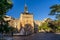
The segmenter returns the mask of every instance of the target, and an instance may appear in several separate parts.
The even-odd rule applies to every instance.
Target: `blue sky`
[[[20,16],[21,12],[24,12],[24,7],[25,1],[28,7],[28,11],[31,13],[33,13],[35,21],[36,20],[42,20],[46,18],[50,18],[55,19],[54,16],[50,16],[48,15],[50,12],[50,8],[49,7],[55,4],[60,4],[60,0],[25,0],[27,1],[21,0],[12,0],[13,4],[13,5],[12,9],[7,12],[7,15],[11,16],[18,19]]]

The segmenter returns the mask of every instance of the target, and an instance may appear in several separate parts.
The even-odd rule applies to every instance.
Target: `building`
[[[17,29],[19,29],[17,30],[21,33],[18,34],[25,35],[30,34],[36,32],[38,32],[38,26],[39,26],[43,25],[41,24],[47,21],[49,21],[49,18],[46,19],[42,21],[36,20],[34,20],[33,14],[28,12],[28,9],[26,4],[25,3],[24,12],[22,12],[19,19],[15,19],[9,16],[5,16],[7,17],[3,19],[5,19],[5,21],[9,21],[8,24],[9,22],[9,26],[13,27]]]
[[[4,17],[5,21],[8,21],[9,25],[10,26],[18,29],[19,32],[21,32],[23,28],[24,30],[23,34],[24,33],[25,34],[29,34],[34,33],[35,29],[39,27],[37,26],[40,26],[41,22],[39,21],[35,21],[32,13],[29,13],[28,10],[27,5],[25,3],[24,12],[22,12],[19,19],[15,19],[9,16],[5,16],[7,17],[5,19]],[[37,31],[37,30],[36,29],[36,31]]]

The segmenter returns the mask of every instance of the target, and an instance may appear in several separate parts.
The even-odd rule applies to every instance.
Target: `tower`
[[[24,30],[26,35],[29,34],[33,33],[34,31],[34,21],[33,23],[34,19],[33,18],[33,14],[29,13],[28,10],[26,3],[24,7],[24,11],[25,12],[21,13],[18,23],[18,29],[24,28]]]
[[[25,4],[24,8],[24,12],[27,13],[28,13],[28,11],[27,4]]]

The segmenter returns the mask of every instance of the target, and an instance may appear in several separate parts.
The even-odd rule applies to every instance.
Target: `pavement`
[[[6,36],[6,38],[5,36],[6,40],[13,40],[11,39],[16,40],[60,40],[60,34],[52,33],[37,33],[27,36],[16,36],[10,37]]]
[[[60,34],[50,33],[38,33],[36,34],[35,34],[27,36],[22,36],[14,37],[15,40],[60,40]]]

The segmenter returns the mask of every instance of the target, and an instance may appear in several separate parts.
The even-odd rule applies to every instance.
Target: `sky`
[[[33,13],[34,17],[34,20],[42,20],[46,18],[56,19],[55,18],[55,16],[52,16],[48,15],[50,12],[50,8],[51,6],[56,4],[60,4],[60,0],[25,0],[27,1],[23,0],[12,0],[13,4],[12,10],[11,8],[7,13],[8,16],[12,16],[12,17],[17,19],[21,17],[20,16],[21,12],[24,12],[24,6],[26,2],[28,9],[29,14],[30,13]]]

